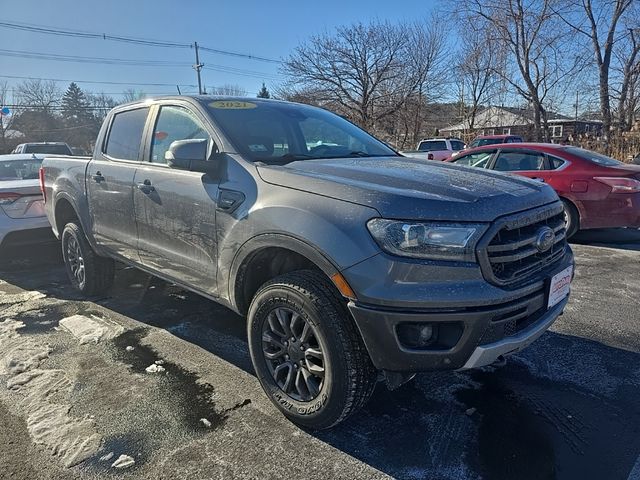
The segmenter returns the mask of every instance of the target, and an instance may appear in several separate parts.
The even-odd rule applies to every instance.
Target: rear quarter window
[[[149,109],[150,108],[146,107],[126,111],[115,114],[112,121],[107,141],[102,152],[110,157],[118,159],[137,161],[139,157],[140,146]]]

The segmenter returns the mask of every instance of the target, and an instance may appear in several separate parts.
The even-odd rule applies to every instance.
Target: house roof
[[[513,107],[495,106],[490,106],[485,108],[476,115],[473,129],[495,128],[517,126],[525,126],[532,125],[534,116],[532,109],[525,109]],[[459,130],[470,130],[469,120],[463,122],[452,126],[444,127],[440,130],[448,130],[452,131]],[[547,112],[548,120],[568,120],[570,118],[553,112]]]

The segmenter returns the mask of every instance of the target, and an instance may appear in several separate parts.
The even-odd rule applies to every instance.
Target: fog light
[[[406,347],[411,348],[424,348],[430,345],[434,339],[434,328],[431,324],[415,323],[402,323],[397,326],[397,333],[401,344]]]

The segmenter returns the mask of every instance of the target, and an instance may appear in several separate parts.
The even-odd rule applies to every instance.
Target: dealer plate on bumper
[[[553,276],[550,281],[547,309],[551,308],[561,301],[569,294],[573,271],[573,264],[565,269]]]

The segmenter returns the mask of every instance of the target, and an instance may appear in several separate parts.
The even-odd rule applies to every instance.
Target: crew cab
[[[480,368],[528,346],[550,326],[567,304],[573,269],[573,255],[566,241],[562,204],[551,187],[539,182],[489,171],[403,157],[350,122],[321,108],[273,100],[179,95],[116,106],[105,118],[92,157],[53,157],[44,159],[41,175],[46,214],[60,242],[69,280],[87,296],[103,294],[114,281],[114,261],[130,265],[212,299],[247,317],[249,350],[258,380],[275,406],[296,424],[317,429],[332,427],[363,406],[380,377],[393,389],[419,371]]]
[[[453,154],[465,148],[464,142],[456,138],[435,138],[431,139],[426,139],[422,140],[418,143],[417,150],[413,151],[402,151],[401,153],[406,156],[428,160],[442,161],[448,158]]]

